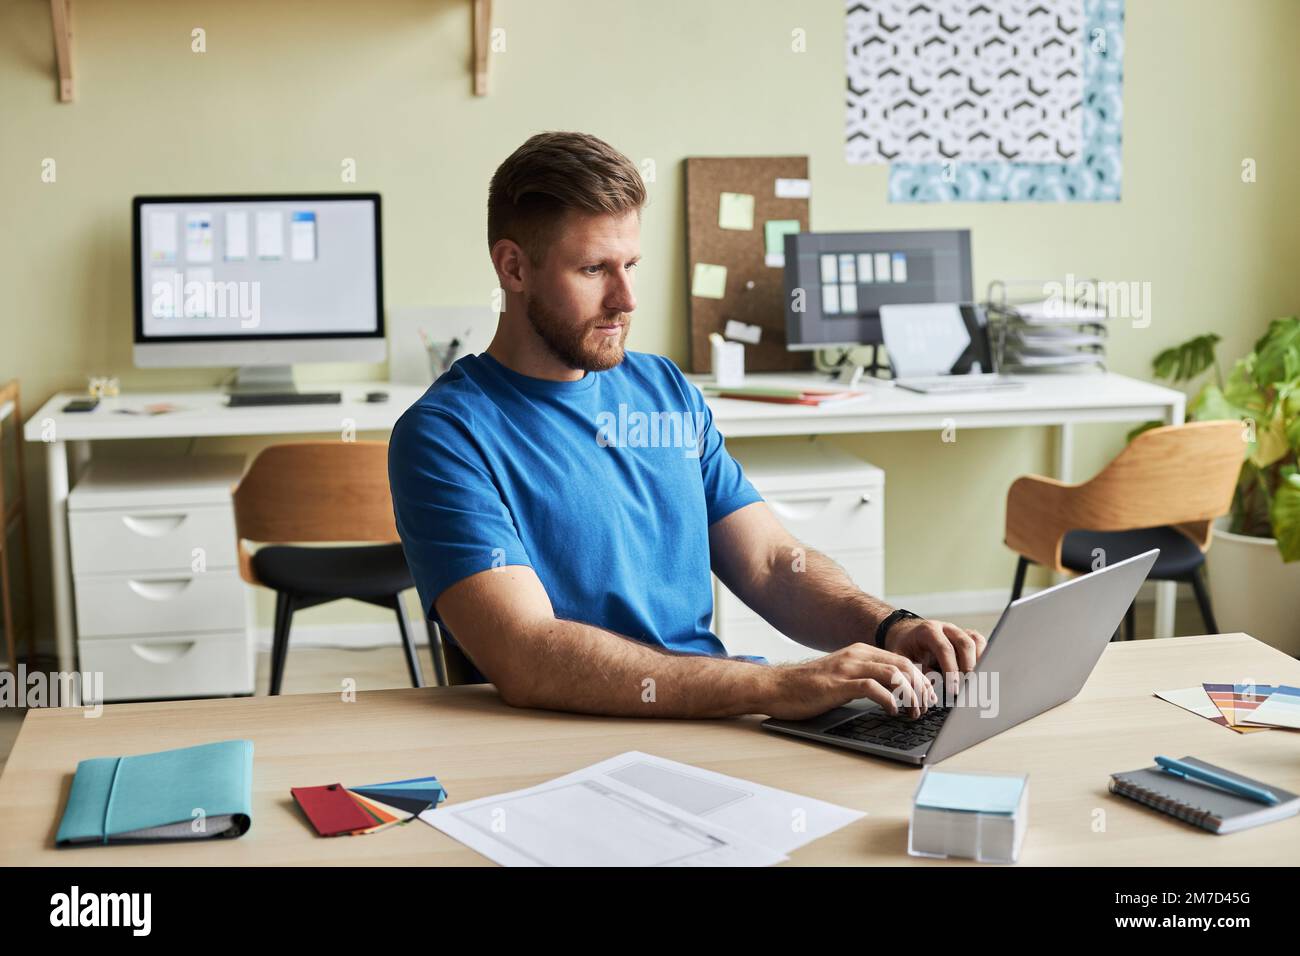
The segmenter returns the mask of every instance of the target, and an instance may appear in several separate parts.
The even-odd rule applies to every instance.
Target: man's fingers
[[[925,646],[936,661],[945,678],[945,686],[949,696],[955,695],[957,688],[956,684],[960,672],[958,658],[952,643],[946,635],[940,623],[928,621],[924,637]]]
[[[909,658],[900,654],[881,651],[861,645],[855,645],[853,652],[844,655],[839,662],[839,669],[842,676],[852,679],[873,679],[881,686],[891,690],[897,703],[917,714],[937,702],[937,696],[925,673]]]
[[[944,622],[942,628],[945,636],[954,649],[958,665],[963,673],[971,671],[975,668],[977,654],[977,644],[973,637],[963,629],[953,624]]]
[[[854,698],[867,698],[877,703],[891,716],[898,713],[898,706],[893,694],[874,679],[867,678],[852,682]]]

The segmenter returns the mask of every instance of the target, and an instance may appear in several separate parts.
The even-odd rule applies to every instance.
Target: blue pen
[[[1176,776],[1202,781],[1264,804],[1275,805],[1280,802],[1279,798],[1269,790],[1243,783],[1214,772],[1163,756],[1154,756],[1156,763],[1164,770]]]

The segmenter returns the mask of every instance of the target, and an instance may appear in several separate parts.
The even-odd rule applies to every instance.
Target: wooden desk
[[[317,838],[290,798],[290,787],[340,782],[355,784],[435,773],[456,802],[534,785],[633,748],[868,811],[868,816],[793,853],[791,863],[821,865],[943,865],[906,855],[908,813],[919,770],[761,732],[758,718],[700,722],[602,718],[509,709],[488,686],[362,692],[353,704],[331,695],[112,705],[94,720],[71,708],[29,712],[0,782],[0,865],[249,865],[256,864],[481,865],[488,861],[421,822],[351,840]],[[1177,757],[1189,754],[1300,792],[1299,736],[1284,730],[1242,736],[1151,696],[1153,691],[1215,681],[1253,680],[1300,684],[1300,662],[1243,634],[1111,644],[1084,691],[1074,700],[942,763],[944,769],[1030,772],[1030,827],[1020,862],[1031,865],[1261,864],[1293,864],[1300,841],[1300,817],[1219,838],[1107,793],[1108,774],[1149,765],[1156,752]],[[78,759],[164,749],[236,737],[255,741],[253,826],[242,838],[201,845],[109,846],[54,850],[53,838]],[[1105,832],[1094,831],[1099,809],[1104,811]]]

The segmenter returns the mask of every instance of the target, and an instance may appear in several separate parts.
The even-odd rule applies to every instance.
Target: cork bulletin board
[[[783,240],[766,224],[798,224],[798,231],[809,231],[808,157],[802,156],[779,157],[690,157],[685,160],[687,219],[687,287],[692,373],[711,373],[710,333],[725,334],[729,320],[750,326],[745,347],[745,371],[809,370],[812,366],[812,352],[791,352],[786,349],[783,265],[767,254],[783,247]]]

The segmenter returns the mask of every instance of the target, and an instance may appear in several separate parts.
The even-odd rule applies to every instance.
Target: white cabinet
[[[878,598],[884,593],[884,471],[822,442],[796,439],[760,442],[729,449],[777,518],[799,541],[840,564],[859,588]],[[821,653],[786,638],[733,594],[714,576],[715,607],[713,629],[731,655],[760,655],[774,663],[813,658]]]
[[[231,490],[244,471],[242,456],[196,456],[162,459],[94,459],[68,496],[68,522],[80,669],[103,674],[103,701],[251,694],[254,688],[253,594],[239,576]]]

